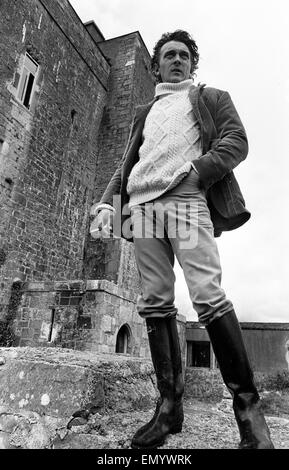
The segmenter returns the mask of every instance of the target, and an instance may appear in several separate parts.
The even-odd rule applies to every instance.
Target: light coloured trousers
[[[183,271],[193,306],[198,315],[199,322],[206,325],[233,309],[231,301],[227,299],[224,291],[221,287],[221,269],[218,249],[213,233],[213,227],[204,190],[200,188],[200,182],[197,174],[193,169],[177,186],[152,202],[141,204],[132,208],[132,221],[136,261],[140,276],[142,292],[137,301],[137,310],[142,318],[163,317],[174,317],[177,313],[177,309],[174,304],[175,296],[175,276],[173,268],[175,255]]]

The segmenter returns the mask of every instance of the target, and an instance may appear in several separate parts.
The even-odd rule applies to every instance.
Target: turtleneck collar
[[[155,97],[158,97],[162,95],[169,94],[177,92],[182,92],[189,89],[193,85],[193,81],[192,79],[188,79],[181,82],[175,83],[168,83],[170,82],[161,83],[157,84],[155,90]]]

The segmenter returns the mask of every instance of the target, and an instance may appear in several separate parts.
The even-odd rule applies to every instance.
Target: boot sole
[[[171,434],[175,435],[173,434],[181,433],[182,431],[182,426],[180,425],[171,429],[166,435],[163,439],[152,445],[146,446],[142,446],[135,444],[131,443],[131,448],[136,449],[143,449],[156,448],[163,445],[165,443],[167,436],[169,436]]]

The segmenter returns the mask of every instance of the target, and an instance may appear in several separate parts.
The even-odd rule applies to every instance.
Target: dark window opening
[[[28,109],[30,108],[32,98],[35,79],[38,69],[38,65],[32,58],[27,52],[25,56],[22,72],[18,85],[17,94],[18,99],[22,102],[24,106]]]
[[[188,359],[188,366],[195,367],[206,367],[210,368],[211,363],[211,359],[210,342],[208,341],[192,341],[190,347],[191,350]]]
[[[24,106],[28,108],[29,110],[30,104],[30,100],[33,86],[34,80],[34,76],[31,74],[30,73],[26,89],[25,96],[23,102]]]
[[[53,330],[55,319],[55,308],[52,308],[51,317],[51,321],[49,333],[48,338],[48,342],[52,342],[52,338]]]
[[[130,341],[131,335],[128,326],[124,325],[120,328],[120,329],[117,336],[116,343],[116,353],[130,354]]]
[[[72,109],[71,112],[71,120],[73,124],[76,114],[77,116],[77,111],[74,109]]]

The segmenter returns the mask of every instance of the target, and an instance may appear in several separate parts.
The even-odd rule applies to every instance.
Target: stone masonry
[[[18,307],[17,317],[14,321],[14,346],[47,347],[60,347],[78,350],[112,354],[116,352],[117,339],[120,328],[125,326],[128,333],[128,341],[126,353],[137,357],[150,358],[147,335],[144,322],[138,314],[136,308],[136,299],[138,294],[133,290],[106,280],[88,280],[84,281],[57,282],[49,281],[29,281],[23,287],[23,292]],[[178,315],[178,326],[183,354],[183,361],[185,365],[186,336],[186,320],[184,316]]]
[[[153,405],[157,395],[151,362],[138,358],[133,358],[122,355],[94,354],[88,351],[84,352],[58,348],[51,349],[23,347],[19,348],[0,348],[0,449],[15,449],[20,448],[37,449],[42,448],[77,447],[103,448],[109,439],[102,431],[111,414],[150,409]],[[74,412],[88,407],[99,422],[93,435],[85,435],[81,446],[77,436],[68,426]]]
[[[78,279],[82,274],[84,242],[89,220],[89,210],[92,202],[95,173],[98,132],[107,95],[107,86],[110,69],[108,62],[67,1],[43,0],[21,0],[14,2],[3,0],[0,9],[1,58],[0,167],[1,202],[0,232],[1,286],[0,303],[3,311],[8,302],[10,289],[14,279],[28,280]],[[28,110],[17,98],[17,88],[21,76],[24,58],[26,52],[39,64],[31,104]]]

